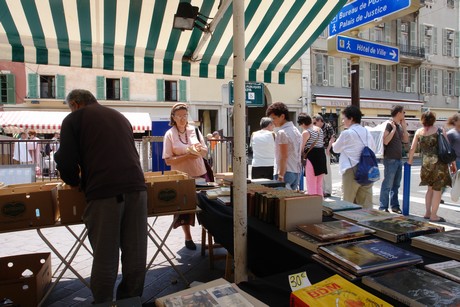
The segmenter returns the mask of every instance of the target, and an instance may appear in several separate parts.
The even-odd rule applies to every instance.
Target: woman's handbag
[[[456,202],[459,200],[460,194],[460,170],[457,170],[456,173],[453,174],[452,178],[452,182],[451,197],[452,201]]]
[[[205,166],[206,170],[206,178],[208,182],[214,182],[214,176],[212,167],[206,158],[203,157],[203,162]],[[198,141],[201,142],[200,132],[199,132],[198,128],[195,127],[195,131],[197,136]]]
[[[438,128],[438,159],[442,162],[446,164],[448,164],[456,160],[457,156],[454,150],[442,132],[442,130]]]

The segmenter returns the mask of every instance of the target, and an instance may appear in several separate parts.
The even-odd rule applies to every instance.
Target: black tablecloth
[[[320,281],[335,274],[335,273],[311,259],[312,252],[298,245],[287,240],[287,234],[281,231],[274,226],[252,217],[248,217],[248,269],[258,278],[238,284],[242,289],[270,306],[289,306],[289,297],[291,292],[289,284],[288,276],[295,273],[306,271],[309,279],[312,284]],[[199,206],[202,210],[197,214],[199,222],[214,236],[215,240],[223,245],[233,255],[233,210],[231,206],[225,206],[216,201],[210,200],[203,194],[198,194],[198,200]],[[420,249],[411,246],[410,242],[397,243],[397,246],[415,253],[423,257],[423,265],[450,260],[449,258]],[[356,285],[396,306],[403,306],[403,304],[364,285],[358,281]],[[326,221],[332,218],[325,218]]]

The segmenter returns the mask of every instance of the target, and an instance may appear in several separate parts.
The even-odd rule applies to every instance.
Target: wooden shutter
[[[402,92],[404,91],[402,84],[402,69],[401,65],[397,65],[397,91]]]
[[[129,77],[122,77],[121,81],[122,83],[122,95],[121,100],[129,101],[130,99],[130,81]]]
[[[433,94],[437,95],[438,93],[439,81],[438,74],[438,70],[436,69],[432,69],[433,83]]]
[[[321,54],[315,54],[316,64],[316,84],[317,86],[321,86],[323,82],[323,74],[324,76],[323,67],[323,55]]]
[[[65,76],[63,75],[56,75],[56,98],[59,99],[65,99]]]
[[[9,104],[14,104],[16,103],[16,99],[15,80],[15,75],[13,74],[6,74],[6,86],[7,94],[6,103]]]
[[[104,100],[106,99],[105,84],[105,77],[103,76],[97,76],[96,79],[96,88],[97,86],[96,94],[96,98],[99,100]]]
[[[39,98],[38,93],[38,85],[39,75],[37,74],[28,74],[28,98]]]
[[[411,92],[414,93],[416,92],[416,78],[417,80],[416,68],[412,67],[410,67],[410,82]]]
[[[349,78],[350,78],[348,68],[348,60],[347,58],[343,58],[341,59],[342,67],[342,87],[348,88],[350,87]]]
[[[458,97],[460,94],[460,74],[457,70],[454,74],[455,78],[455,84],[454,95]]]
[[[186,92],[187,94],[186,80],[179,80],[179,101],[181,102],[185,102],[187,101],[187,97]]]
[[[386,66],[386,75],[385,84],[385,88],[387,91],[391,91],[392,79],[392,66]]]
[[[335,84],[334,72],[335,68],[334,64],[336,58],[328,56],[328,80],[329,86],[334,86]]]
[[[415,47],[417,46],[416,29],[416,24],[415,22],[411,22],[409,23],[410,29],[410,47]],[[409,49],[410,51],[410,48]]]
[[[420,81],[420,92],[423,94],[427,92],[426,87],[427,89],[426,74],[426,69],[422,67],[421,69],[420,67],[420,76],[421,74]]]
[[[371,75],[370,82],[371,80],[370,88],[374,90],[378,89],[377,88],[377,80],[378,68],[377,64],[371,63],[370,66],[370,71]]]
[[[459,31],[455,31],[454,42],[453,40],[454,51],[454,55],[455,57],[459,57],[460,55],[459,45],[460,43],[460,33]]]
[[[157,101],[165,101],[165,94],[164,87],[165,87],[164,83],[164,79],[157,79]]]

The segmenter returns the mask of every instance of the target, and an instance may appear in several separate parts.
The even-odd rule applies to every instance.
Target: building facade
[[[3,111],[68,111],[68,106],[64,103],[66,95],[74,88],[85,88],[92,92],[101,104],[114,108],[122,112],[139,112],[148,113],[152,121],[169,121],[170,108],[177,102],[184,102],[190,105],[190,121],[199,122],[204,134],[211,133],[216,130],[221,130],[225,136],[232,136],[232,123],[233,108],[229,100],[229,80],[221,79],[176,76],[105,70],[10,62],[0,62],[1,100]],[[285,84],[263,84],[264,92],[264,106],[247,108],[247,135],[259,129],[260,118],[264,116],[267,106],[276,101],[282,101],[288,105],[294,117],[302,111],[303,103],[299,98],[302,94],[300,61],[285,75]],[[155,126],[151,134],[155,135]]]
[[[395,104],[401,104],[405,106],[407,116],[410,130],[414,131],[419,125],[418,120],[422,111],[428,108],[436,112],[438,120],[442,122],[459,110],[460,78],[459,69],[459,2],[452,0],[429,1],[424,1],[419,11],[391,21],[377,24],[372,28],[359,33],[358,38],[399,47],[400,60],[398,65],[384,65],[371,63],[361,58],[359,64],[360,107],[365,116],[364,125],[375,125],[387,119],[390,115],[390,109]],[[322,113],[328,119],[337,121],[341,110],[345,106],[351,103],[351,59],[328,56],[327,46],[328,33],[327,28],[315,42],[301,60],[303,69],[303,95],[308,108],[314,113]]]

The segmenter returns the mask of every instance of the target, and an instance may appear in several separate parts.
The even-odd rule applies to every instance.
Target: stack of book
[[[331,216],[336,212],[349,210],[353,210],[362,209],[362,206],[352,203],[346,201],[330,199],[331,198],[325,198],[322,203],[323,207],[323,215],[326,216]]]
[[[332,245],[319,246],[318,250],[319,254],[327,258],[334,263],[354,275],[358,276],[392,268],[417,264],[423,262],[422,257],[418,255],[398,247],[390,243],[377,239],[366,239],[366,240],[346,242]]]
[[[155,302],[156,306],[176,307],[187,306],[239,306],[243,307],[258,306],[268,306],[263,303],[242,290],[236,284],[232,284],[221,278],[210,282],[201,284],[191,288],[156,299]]]
[[[429,270],[438,275],[445,277],[454,281],[460,283],[460,262],[459,262],[455,260],[451,260],[447,261],[425,265],[425,269]]]
[[[347,221],[340,220],[338,221],[333,221],[311,224],[297,225],[298,230],[289,232],[287,236],[288,240],[310,250],[310,251],[317,252],[318,247],[331,244],[353,240],[366,237],[370,234],[374,233],[375,231],[371,229],[357,225]]]
[[[345,220],[352,222],[357,222],[369,220],[374,220],[390,218],[393,216],[391,213],[375,209],[366,209],[361,209],[355,210],[337,211],[333,213],[333,218]]]
[[[411,238],[421,235],[444,231],[444,228],[424,221],[420,221],[403,216],[397,216],[385,219],[369,220],[357,222],[361,225],[375,230],[376,231],[375,235],[379,237],[396,243],[399,242],[407,241]]]
[[[205,190],[205,194],[208,199],[215,200],[219,197],[224,196],[230,196],[231,189],[227,186],[223,186],[221,187]]]
[[[362,277],[362,283],[409,306],[460,306],[460,284],[445,278],[415,267],[409,267],[390,271],[382,272]]]
[[[429,251],[435,253],[446,256],[453,259],[460,260],[460,230],[451,230],[432,234],[419,236],[412,239],[411,244],[412,246]]]
[[[392,306],[381,299],[337,275],[334,275],[322,281],[298,290],[291,293],[290,302],[290,306],[294,306],[298,307],[303,306],[353,306],[379,306],[383,307],[388,306]]]

